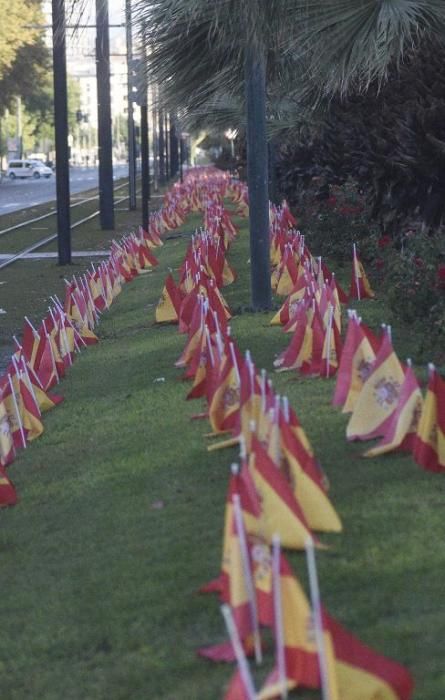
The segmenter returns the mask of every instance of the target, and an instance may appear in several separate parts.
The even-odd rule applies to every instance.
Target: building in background
[[[90,0],[83,5],[86,9],[81,21],[81,28],[67,30],[67,68],[68,80],[78,93],[74,124],[69,135],[69,142],[71,155],[70,162],[74,165],[97,165],[98,150],[97,145],[97,128],[98,124],[95,46],[95,29],[86,27],[95,24],[94,0]],[[126,161],[128,152],[127,143],[127,115],[128,117],[126,46],[123,8],[125,0],[109,0],[110,24],[115,25],[122,23],[122,27],[111,27],[110,32],[110,72],[111,106],[113,133],[113,160],[117,163]],[[72,13],[67,1],[67,25],[78,22],[74,2]],[[45,13],[51,23],[51,2],[47,1],[44,5]],[[51,33],[47,32],[48,41],[51,46]]]

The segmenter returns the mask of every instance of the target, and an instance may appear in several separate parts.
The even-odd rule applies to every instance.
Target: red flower
[[[379,258],[375,260],[375,263],[376,269],[380,270],[383,269],[384,265],[384,260],[380,258]]]
[[[414,262],[417,268],[423,268],[425,265],[423,259],[417,256],[414,258]]]
[[[437,286],[441,289],[445,289],[445,264],[440,264],[437,269]]]
[[[337,198],[335,196],[331,195],[326,201],[326,202],[329,206],[333,207],[335,206],[337,202]]]
[[[391,239],[389,235],[385,234],[379,238],[378,241],[378,247],[383,250],[385,248],[389,245],[391,244]]]

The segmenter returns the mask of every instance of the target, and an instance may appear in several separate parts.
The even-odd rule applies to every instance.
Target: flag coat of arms
[[[386,426],[386,430],[381,441],[374,447],[364,453],[364,456],[371,457],[397,450],[406,450],[411,451],[414,445],[414,441],[419,420],[422,410],[423,400],[419,385],[411,366],[409,365],[406,371],[397,406]]]
[[[404,380],[404,371],[393,349],[389,330],[387,329],[384,336],[370,375],[364,384],[357,400],[351,417],[347,427],[347,440],[368,440],[385,434],[390,417],[397,407],[401,388]]]

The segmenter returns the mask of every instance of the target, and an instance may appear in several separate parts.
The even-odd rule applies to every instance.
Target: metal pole
[[[158,193],[159,175],[158,148],[157,119],[157,110],[155,105],[156,101],[156,94],[154,86],[152,89],[152,133],[153,155],[153,179],[154,191]]]
[[[64,0],[52,0],[53,70],[54,102],[55,139],[56,157],[56,186],[57,208],[58,254],[59,265],[66,265],[71,263],[70,197],[69,166],[67,91],[66,56],[65,16],[65,5]]]
[[[125,10],[126,16],[126,39],[127,61],[127,91],[128,113],[128,157],[129,179],[129,210],[135,210],[137,206],[136,193],[136,170],[135,147],[135,136],[132,93],[132,62],[133,58],[132,49],[132,17],[131,0],[126,0]]]
[[[97,27],[96,42],[96,47],[98,115],[98,140],[99,162],[99,204],[101,229],[106,230],[114,229],[114,205],[113,182],[112,139],[111,105],[110,100],[110,73],[108,0],[96,0],[96,23]]]
[[[182,184],[183,180],[183,173],[184,153],[184,140],[181,134],[180,141],[180,156],[179,165],[180,181]]]
[[[160,107],[158,110],[158,139],[159,161],[159,182],[161,186],[165,184],[166,180],[165,165],[165,158],[164,135],[164,120],[163,111]]]
[[[247,116],[247,174],[249,197],[249,218],[250,238],[252,306],[255,310],[269,309],[271,305],[270,263],[269,242],[269,205],[268,182],[268,155],[266,127],[266,105],[265,52],[261,46],[251,46],[246,49],[245,72]]]
[[[171,169],[170,167],[171,176],[174,177],[178,174],[178,167],[179,163],[178,158],[178,140],[177,135],[176,120],[174,116],[170,114],[170,157]]]
[[[280,202],[278,187],[277,174],[276,170],[277,166],[276,159],[276,143],[274,139],[271,139],[268,144],[268,157],[269,179],[269,193],[270,199],[273,203],[278,205]]]
[[[149,165],[149,139],[148,116],[148,94],[147,79],[145,73],[145,64],[147,59],[144,45],[144,51],[141,66],[141,71],[139,83],[139,87],[141,94],[140,108],[141,112],[141,122],[140,126],[141,142],[141,167],[142,189],[142,226],[145,231],[148,231],[149,223],[150,176]]]
[[[170,179],[171,175],[170,162],[170,140],[169,119],[169,115],[167,111],[165,111],[164,144],[165,142],[165,172],[166,182]]]
[[[147,105],[141,105],[141,166],[142,188],[142,227],[148,232],[149,218],[150,181],[149,160],[149,144],[148,121],[148,109]]]

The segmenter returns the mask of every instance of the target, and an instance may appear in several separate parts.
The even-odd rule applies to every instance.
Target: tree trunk
[[[251,279],[252,305],[255,310],[269,309],[271,305],[269,226],[268,163],[268,151],[266,131],[266,95],[265,72],[265,54],[261,47],[250,47],[246,50],[245,69],[246,99],[247,113],[247,179],[249,192]]]

